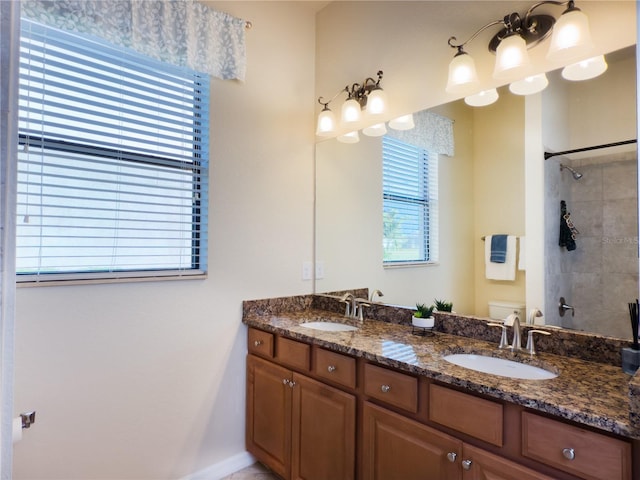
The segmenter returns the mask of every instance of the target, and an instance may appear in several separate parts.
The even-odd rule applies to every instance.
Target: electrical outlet
[[[323,279],[324,277],[325,272],[324,267],[324,262],[321,261],[317,261],[315,265],[315,278],[318,279]]]
[[[310,261],[304,261],[302,265],[302,280],[311,280],[313,275],[313,263]]]

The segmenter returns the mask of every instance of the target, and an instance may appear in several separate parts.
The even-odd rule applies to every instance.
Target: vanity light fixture
[[[466,104],[477,107],[482,106],[486,106],[496,102],[499,97],[497,90],[495,88],[493,89],[485,90],[480,92],[473,95],[467,96],[464,100]]]
[[[529,76],[523,79],[510,83],[509,90],[513,93],[519,95],[528,95],[540,92],[541,91],[548,86],[548,80],[545,73]]]
[[[603,54],[599,56],[593,57],[564,67],[561,74],[563,78],[573,81],[579,81],[586,80],[597,77],[606,71],[608,66]]]
[[[415,127],[414,119],[412,114],[407,114],[396,118],[389,121],[389,127],[395,130],[409,130]]]
[[[383,75],[383,70],[377,72],[377,80],[371,77],[366,78],[362,83],[354,83],[350,86],[348,85],[341,90],[328,101],[325,101],[322,96],[318,98],[318,102],[324,107],[318,117],[316,135],[321,136],[329,136],[336,132],[338,125],[334,114],[329,108],[329,104],[345,91],[347,98],[343,104],[341,110],[341,124],[357,127],[361,121],[364,113],[368,118],[372,118],[381,117],[386,111],[386,94],[380,85]]]
[[[318,117],[316,135],[323,137],[334,135],[338,131],[338,127],[349,132],[338,136],[337,140],[343,143],[357,143],[359,139],[358,129],[362,128],[362,134],[374,137],[385,135],[388,129],[383,120],[387,110],[387,96],[380,84],[384,73],[380,69],[377,73],[377,80],[371,77],[367,78],[362,84],[356,83],[347,86],[326,102],[323,97],[318,97],[318,103],[323,107]],[[414,128],[413,114],[407,114],[389,121],[388,126],[396,130],[408,130]],[[341,108],[341,115],[339,121],[328,105],[337,98],[343,92],[347,94],[347,98]]]
[[[545,40],[551,33],[552,37],[547,57],[551,61],[564,62],[576,60],[587,55],[593,48],[587,16],[576,7],[574,0],[564,1],[543,0],[531,6],[522,17],[516,12],[507,15],[501,20],[492,21],[479,29],[465,42],[457,44],[455,35],[449,38],[448,45],[458,50],[449,66],[449,75],[446,89],[448,93],[467,95],[477,94],[479,82],[472,57],[463,48],[486,29],[498,25],[502,27],[500,31],[492,37],[487,48],[496,55],[493,77],[498,80],[512,82],[511,92],[522,95],[537,93],[547,86],[546,77],[531,74],[532,68],[527,50]],[[534,9],[547,4],[567,7],[558,20],[548,14],[534,14]]]

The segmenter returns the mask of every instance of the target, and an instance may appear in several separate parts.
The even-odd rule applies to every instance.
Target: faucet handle
[[[364,320],[364,312],[363,314],[364,307],[368,307],[372,306],[365,300],[367,299],[357,298],[355,300],[355,310],[358,310],[352,313],[353,317],[357,318],[359,321],[363,322]]]
[[[535,343],[534,344],[533,334],[535,333],[545,335],[550,335],[550,333],[546,331],[538,330],[533,329],[535,330],[529,330],[528,335],[526,349],[529,354],[534,355],[536,354]]]
[[[501,349],[509,348],[510,346],[508,341],[507,332],[507,327],[505,324],[497,323],[489,323],[486,325],[493,327],[498,327],[502,328],[502,330],[500,342],[498,348]]]

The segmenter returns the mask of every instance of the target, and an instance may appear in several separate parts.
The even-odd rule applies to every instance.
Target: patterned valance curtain
[[[222,12],[216,11],[193,0],[26,0],[21,2],[23,16],[40,23],[68,31],[96,36],[116,45],[129,48],[153,58],[220,78],[244,80],[246,70],[245,21]]]
[[[401,131],[390,129],[387,134],[389,136],[412,145],[418,146],[437,153],[453,156],[454,152],[453,120],[424,110],[413,114],[415,127],[414,129]]]

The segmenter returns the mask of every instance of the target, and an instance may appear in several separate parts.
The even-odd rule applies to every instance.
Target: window
[[[209,76],[153,60],[132,51],[110,45],[95,39],[61,31],[22,19],[20,61],[17,256],[18,281],[189,275],[206,273],[207,237]]]
[[[438,155],[425,149],[408,144],[385,135],[383,139],[383,217],[384,233],[383,242],[385,267],[390,265],[437,262],[438,258]]]

